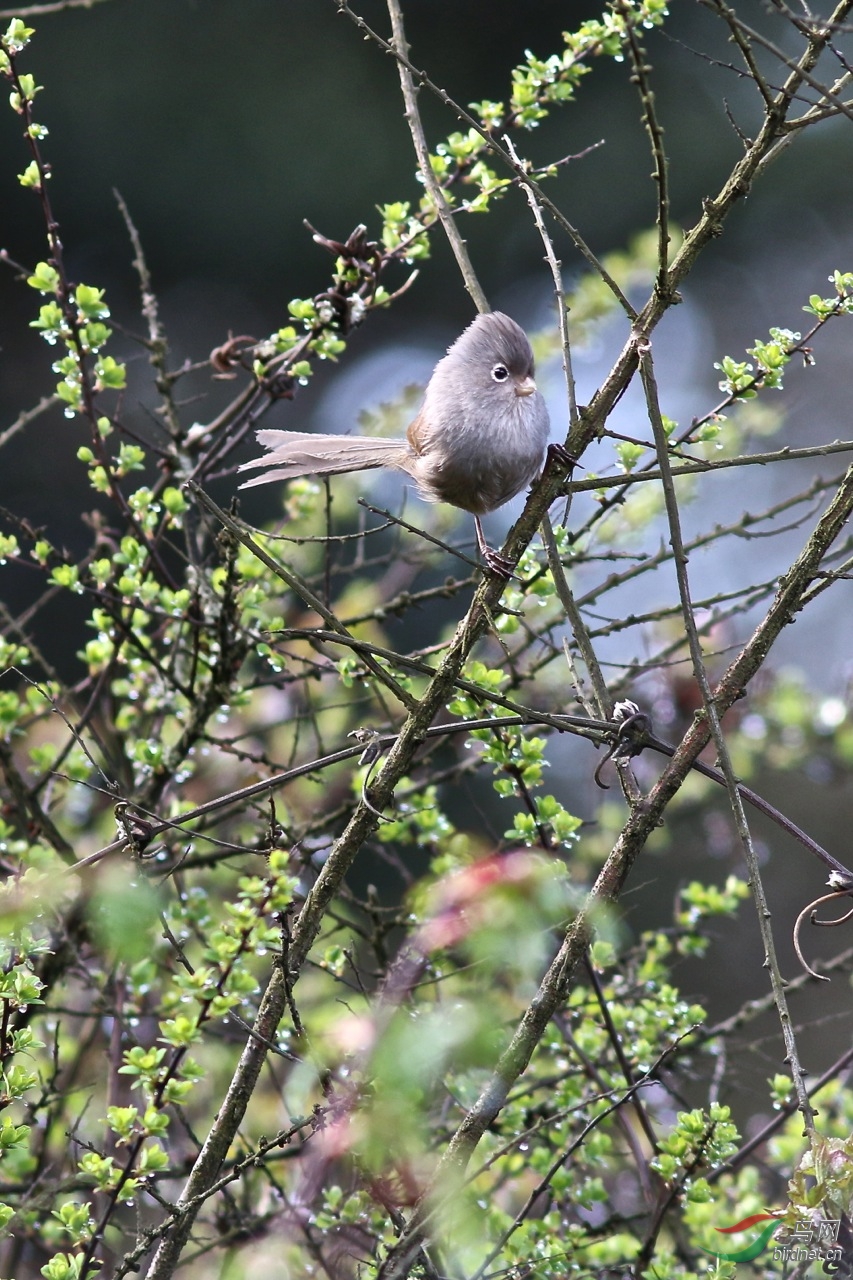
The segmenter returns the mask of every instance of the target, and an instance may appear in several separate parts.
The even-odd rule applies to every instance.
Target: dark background
[[[34,20],[38,32],[21,65],[46,87],[37,100],[37,118],[51,129],[43,149],[54,167],[50,188],[72,278],[105,288],[114,322],[134,334],[143,331],[128,238],[112,192],[121,191],[141,236],[171,344],[171,363],[201,360],[230,333],[263,336],[287,322],[286,300],[326,287],[330,262],[303,225],[305,219],[331,238],[344,238],[359,221],[378,234],[377,204],[420,196],[395,67],[329,0],[112,0]],[[821,126],[781,156],[727,223],[725,235],[705,254],[657,336],[657,355],[666,376],[666,413],[684,420],[704,412],[718,399],[714,362],[727,352],[737,357],[772,324],[803,327],[802,303],[850,253],[853,168],[847,120]],[[654,220],[655,199],[647,141],[625,65],[598,58],[573,103],[515,142],[537,165],[605,142],[548,184],[549,192],[598,255],[622,246]],[[648,33],[648,50],[669,159],[674,222],[689,226],[742,150],[726,109],[746,135],[758,120],[756,91],[727,66],[736,57],[722,23],[703,4],[680,1],[662,32]],[[355,335],[345,363],[323,367],[294,403],[277,406],[265,425],[352,430],[361,409],[427,375],[436,357],[473,314],[443,237],[436,235],[433,256],[406,297]],[[417,0],[405,9],[412,59],[461,102],[506,97],[508,70],[528,48],[544,58],[560,47],[560,32],[598,14],[595,3]],[[57,411],[42,418],[2,455],[0,501],[50,526],[52,539],[74,550],[86,537],[77,514],[90,492],[75,456],[83,429]],[[530,327],[553,323],[553,306],[540,243],[521,195],[513,190],[488,217],[468,218],[463,229],[491,304],[509,310]],[[53,389],[49,350],[29,325],[40,299],[7,268],[0,271],[0,425]],[[849,335],[836,325],[820,340],[820,378],[792,370],[788,378],[789,438],[799,444],[843,436],[849,412]],[[28,269],[46,253],[36,197],[15,182],[27,161],[17,116],[0,111],[0,246]],[[117,336],[114,351],[132,364],[124,417],[144,437],[156,402],[144,352]],[[617,323],[576,359],[580,399],[590,396],[626,333]],[[206,421],[229,399],[234,385],[212,383],[206,372],[180,384],[191,414]],[[420,103],[432,145],[459,126],[452,113],[424,91]],[[564,436],[565,401],[557,369],[543,371],[556,437]],[[748,2],[737,10],[792,52],[787,26]],[[389,24],[382,0],[364,0],[364,18],[385,35]],[[569,285],[583,267],[575,248],[556,237]],[[641,404],[627,397],[615,426],[636,431]],[[275,495],[261,489],[245,506],[257,516],[277,510]],[[751,473],[745,483],[775,496],[780,480]],[[27,584],[9,583],[14,608],[25,602]],[[773,84],[781,78],[778,65],[763,57]],[[728,566],[711,564],[708,573],[725,578]],[[781,483],[803,483],[790,467]]]
[[[377,232],[376,205],[420,193],[394,65],[325,0],[109,0],[92,8],[42,17],[23,65],[47,88],[37,99],[37,115],[51,130],[44,148],[54,167],[51,191],[73,276],[107,287],[115,318],[138,330],[137,297],[126,234],[111,191],[121,191],[141,234],[177,360],[203,357],[228,331],[266,333],[281,324],[287,298],[312,295],[326,280],[329,260],[311,241],[302,220],[337,238],[362,221]],[[725,324],[726,351],[753,340],[755,327],[778,321],[780,293],[793,321],[802,300],[793,266],[808,263],[809,276],[835,265],[836,240],[848,241],[853,169],[844,121],[825,125],[782,156],[734,216],[686,291],[715,325]],[[598,254],[619,246],[655,216],[648,149],[625,66],[599,58],[576,100],[516,142],[538,164],[604,141],[606,145],[561,172],[548,191]],[[700,4],[680,3],[662,34],[648,36],[658,107],[666,131],[674,219],[687,226],[696,218],[702,197],[714,193],[741,149],[724,108],[726,102],[746,134],[757,119],[754,88],[708,59],[733,59],[722,24]],[[405,13],[413,60],[463,103],[506,96],[507,70],[529,48],[543,57],[559,46],[559,32],[599,12],[595,4],[502,0],[484,5],[467,0],[416,0]],[[496,306],[530,282],[546,298],[541,246],[515,192],[491,216],[469,219],[465,226],[476,268]],[[439,236],[434,259],[407,298],[358,337],[363,347],[427,329],[431,343],[453,337],[472,309]],[[32,192],[20,190],[13,177],[26,163],[17,116],[0,114],[0,152],[3,156],[0,244],[27,267],[44,254],[43,231]],[[33,295],[5,272],[1,276],[3,413],[17,410],[44,365],[44,348],[35,334],[21,344],[20,315],[33,313]],[[420,102],[432,144],[459,125],[426,91]],[[383,3],[366,0],[361,12],[383,35],[388,29]],[[738,7],[779,40],[786,27],[763,18],[759,4]],[[570,279],[581,265],[573,248],[558,243]]]

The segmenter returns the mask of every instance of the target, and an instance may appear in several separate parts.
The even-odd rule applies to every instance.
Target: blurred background
[[[328,0],[104,0],[92,7],[42,16],[24,64],[43,86],[36,114],[51,130],[44,149],[53,166],[51,194],[72,278],[105,288],[114,323],[143,333],[130,246],[113,191],[122,193],[141,237],[171,345],[172,365],[201,360],[230,333],[263,336],[287,322],[287,299],[312,295],[327,284],[330,257],[312,241],[305,220],[331,238],[344,238],[360,221],[379,234],[378,204],[420,197],[395,68]],[[686,423],[719,400],[715,360],[742,352],[772,324],[803,329],[802,305],[835,267],[850,267],[853,175],[849,121],[828,122],[785,151],[729,220],[723,237],[706,252],[655,339],[667,414]],[[559,171],[548,191],[598,255],[623,247],[655,218],[651,163],[633,88],[622,64],[600,58],[571,103],[515,142],[536,165],[602,145]],[[758,118],[755,87],[731,71],[732,49],[720,20],[700,3],[682,3],[648,43],[660,116],[666,129],[674,222],[691,226],[705,197],[715,194],[742,147],[726,112],[746,136]],[[343,365],[322,367],[293,403],[279,403],[264,425],[352,431],[360,412],[426,378],[440,353],[472,316],[472,307],[442,236],[433,237],[433,256],[406,297],[355,335]],[[559,48],[561,31],[599,13],[595,4],[561,0],[494,0],[486,9],[471,0],[416,0],[405,7],[413,60],[463,103],[506,96],[509,70],[529,48],[543,58]],[[522,195],[512,190],[490,213],[464,222],[472,257],[493,307],[507,309],[531,330],[554,324],[554,308],[541,248]],[[85,476],[74,461],[80,428],[56,410],[3,453],[0,500],[52,524],[73,549]],[[785,438],[802,445],[843,436],[850,416],[848,331],[829,325],[816,353],[819,375],[797,368],[787,375]],[[0,271],[0,423],[6,424],[52,388],[48,349],[28,324],[36,312],[37,297],[7,267]],[[46,253],[36,196],[15,181],[27,162],[17,116],[0,113],[0,246],[28,269]],[[626,336],[618,319],[576,354],[580,401],[590,397]],[[133,368],[124,410],[131,426],[145,436],[155,402],[144,352],[118,339]],[[206,372],[181,386],[200,400],[188,410],[205,422],[230,398],[233,386],[213,383]],[[419,99],[432,146],[459,125],[450,112],[425,91]],[[793,467],[745,477],[753,501],[803,481]],[[565,393],[557,366],[540,371],[558,439],[566,433]],[[794,49],[786,24],[749,2],[737,10],[785,48]],[[627,397],[612,425],[642,435],[640,402]],[[578,253],[557,236],[568,286],[582,274]],[[388,32],[382,0],[363,0],[362,14],[379,32]],[[724,514],[735,479],[726,479],[702,495]],[[275,493],[260,490],[246,508],[254,514],[279,510]],[[846,645],[819,672],[822,681],[836,681]],[[602,470],[614,461],[609,451],[584,462]],[[768,56],[763,59],[774,84],[780,67]],[[827,643],[819,605],[812,624]],[[79,485],[65,515],[62,494]]]
[[[231,333],[262,337],[288,322],[287,301],[325,288],[331,259],[313,241],[303,221],[340,240],[362,221],[378,235],[377,204],[420,197],[395,67],[325,0],[110,0],[32,20],[38,33],[22,64],[43,85],[36,116],[51,130],[43,148],[53,167],[51,194],[72,278],[105,289],[114,322],[130,335],[144,333],[131,249],[113,191],[121,192],[141,237],[171,345],[171,365],[202,360]],[[654,340],[665,413],[686,424],[720,400],[714,363],[727,353],[737,358],[773,324],[804,330],[803,304],[811,293],[830,294],[829,273],[853,268],[853,131],[846,119],[813,129],[780,156],[704,256]],[[655,219],[649,150],[625,65],[599,59],[576,99],[515,143],[536,166],[604,144],[561,170],[547,190],[598,255],[620,248]],[[663,32],[649,33],[648,48],[670,164],[674,221],[688,228],[727,175],[742,148],[727,111],[747,136],[759,117],[756,89],[729,67],[735,55],[721,22],[704,5],[679,0]],[[404,299],[356,334],[343,364],[323,366],[293,403],[279,402],[264,426],[351,431],[361,412],[421,381],[474,312],[448,250],[436,234],[431,258]],[[560,47],[560,32],[600,13],[599,6],[574,0],[408,0],[405,9],[412,61],[462,103],[506,97],[509,70],[528,49],[545,58]],[[73,551],[90,542],[79,513],[95,504],[76,454],[87,429],[56,410],[39,418],[2,452],[0,504],[44,527],[52,541]],[[521,193],[512,191],[486,216],[464,222],[472,258],[491,302],[533,331],[553,323],[555,313],[541,247]],[[684,808],[661,838],[667,856],[645,860],[626,906],[632,929],[656,922],[661,892],[671,896],[685,876],[721,877],[739,867],[722,801],[709,815]],[[768,447],[853,437],[850,325],[841,321],[820,336],[816,369],[791,369],[784,394],[785,425]],[[53,387],[49,349],[29,326],[39,298],[6,266],[0,272],[0,432]],[[779,644],[773,659],[846,711],[852,613],[849,583],[825,595]],[[786,811],[842,857],[852,797],[849,779],[830,755],[803,745],[803,770],[754,778],[756,789],[783,794]],[[688,532],[759,508],[844,469],[844,458],[718,476],[703,485],[701,507],[686,510]],[[15,181],[28,162],[17,117],[6,108],[0,114],[0,247],[29,270],[46,252],[36,197]],[[720,547],[690,562],[704,595],[781,571],[802,542],[802,529],[781,538]],[[774,854],[774,907],[786,925],[822,878],[821,868],[776,831],[758,826]],[[731,981],[736,977],[739,998],[764,992],[764,979],[751,925],[740,937],[721,935],[715,1001],[721,1014],[731,1010]],[[40,642],[64,675],[73,677],[80,637],[66,595],[40,616]],[[145,356],[129,337],[118,337],[114,351],[132,362],[125,416],[135,431],[147,436],[156,402]],[[549,780],[560,797],[588,816],[598,813],[588,750],[567,752]],[[576,354],[580,401],[588,400],[626,336],[617,318]],[[191,418],[206,422],[233,396],[234,384],[215,384],[206,371],[181,384]],[[3,571],[2,600],[16,615],[41,588],[35,574]],[[757,3],[741,3],[737,11],[788,51],[797,49],[786,26]],[[459,126],[452,114],[426,92],[420,102],[432,146]],[[558,439],[565,435],[565,394],[556,365],[540,371]],[[243,512],[254,521],[280,512],[280,495],[261,489],[244,500]],[[639,400],[628,395],[611,425],[646,436]],[[361,0],[357,10],[381,33],[389,26],[381,0]],[[569,286],[583,267],[570,243],[556,238]],[[850,996],[838,979],[824,1009],[834,1019]],[[732,626],[727,643],[746,638],[754,620],[749,614]],[[685,987],[708,985],[708,972],[686,966]],[[604,447],[584,464],[604,471],[615,460]],[[612,640],[607,660],[625,661],[628,641]],[[514,516],[508,508],[493,517],[498,540]],[[237,482],[225,478],[214,492],[227,501]],[[651,547],[666,537],[660,525],[642,536]],[[775,84],[782,74],[769,56],[764,61]],[[628,613],[638,602],[627,590],[620,603]]]

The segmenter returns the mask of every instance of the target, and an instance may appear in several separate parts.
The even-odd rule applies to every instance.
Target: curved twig
[[[805,970],[809,975],[823,982],[830,982],[829,978],[817,972],[806,960],[802,951],[799,939],[800,932],[806,916],[810,917],[810,923],[818,927],[835,927],[841,925],[853,917],[853,906],[842,916],[833,920],[816,920],[816,909],[824,903],[837,900],[841,898],[851,898],[851,890],[843,889],[821,896],[811,902],[799,913],[793,929],[792,940],[797,957]]]

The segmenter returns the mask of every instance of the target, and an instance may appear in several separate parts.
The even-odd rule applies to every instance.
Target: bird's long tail
[[[239,471],[268,467],[272,469],[241,483],[240,488],[246,488],[270,482],[287,480],[308,475],[331,475],[386,466],[406,471],[412,455],[405,441],[391,439],[329,435],[268,429],[257,431],[258,442],[268,450],[267,454],[241,465]]]

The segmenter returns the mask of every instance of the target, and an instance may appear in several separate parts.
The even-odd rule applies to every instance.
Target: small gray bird
[[[308,475],[329,475],[388,466],[411,475],[421,497],[428,501],[443,501],[474,514],[480,551],[490,569],[507,577],[511,568],[506,559],[487,545],[479,517],[503,505],[538,477],[542,470],[549,434],[548,410],[534,380],[534,359],[526,333],[507,315],[495,312],[479,315],[456,340],[436,366],[426,388],[424,402],[403,440],[318,434],[267,429],[257,431],[258,442],[269,451],[238,469],[272,468],[242,483],[241,488]]]

